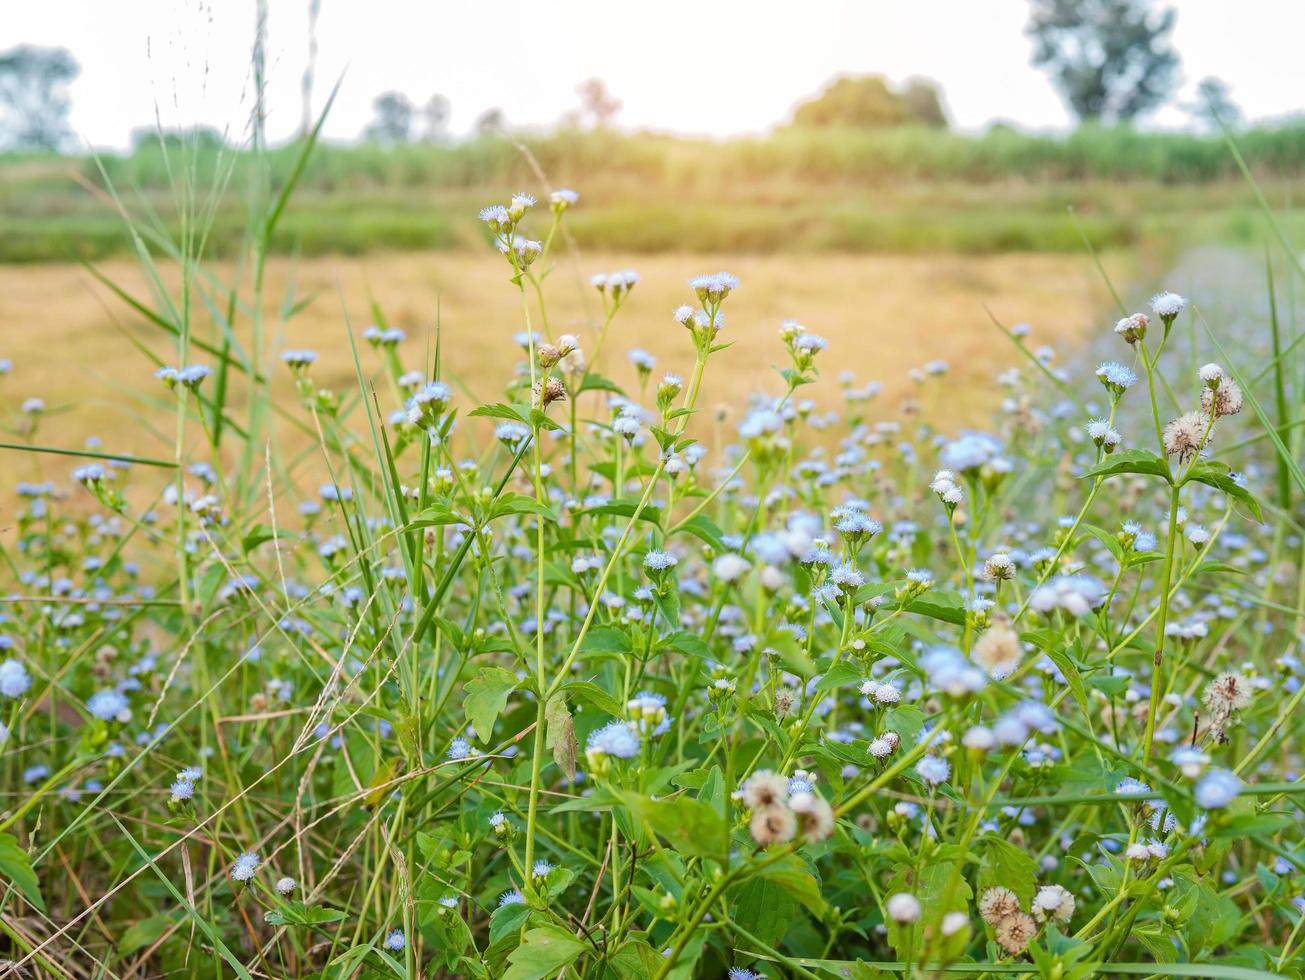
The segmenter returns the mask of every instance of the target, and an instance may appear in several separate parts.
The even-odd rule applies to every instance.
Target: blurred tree
[[[305,69],[301,79],[301,112],[300,135],[305,137],[312,130],[314,123],[312,99],[318,49],[317,36],[317,25],[320,13],[320,0],[308,0],[308,25],[307,29],[308,51]]]
[[[578,111],[579,121],[589,121],[595,129],[609,128],[622,106],[622,102],[612,96],[604,82],[597,78],[591,78],[581,83],[577,88],[581,103]]]
[[[62,48],[43,48],[30,45],[20,45],[0,53],[0,144],[22,149],[59,150],[73,136],[67,122],[71,103],[66,87],[79,73],[79,65],[70,52]]]
[[[482,136],[502,134],[506,130],[507,122],[503,110],[497,107],[493,107],[482,112],[475,122],[474,127],[476,134]]]
[[[422,109],[423,140],[428,143],[437,144],[446,142],[448,137],[448,127],[451,111],[451,105],[448,98],[439,94],[434,94],[427,101]]]
[[[884,77],[876,75],[838,77],[817,96],[798,105],[794,112],[794,124],[801,127],[881,127],[915,124],[946,127],[947,121],[942,107],[940,92],[934,83],[925,79],[911,79],[900,93],[893,91]]]
[[[412,142],[416,110],[411,102],[402,92],[390,91],[377,96],[373,103],[374,118],[364,132],[364,138],[376,142],[396,144]]]
[[[1228,86],[1223,80],[1208,76],[1198,83],[1195,101],[1188,106],[1188,110],[1197,121],[1212,130],[1217,131],[1221,129],[1221,125],[1235,130],[1242,122],[1242,112],[1233,100]]]
[[[1130,120],[1162,103],[1176,85],[1179,56],[1169,41],[1177,14],[1171,6],[1156,10],[1151,0],[1032,0],[1032,11],[1027,31],[1034,43],[1033,64],[1046,69],[1072,112],[1081,121],[1117,122]]]
[[[921,124],[938,128],[947,128],[948,122],[943,106],[940,89],[932,80],[921,78],[910,78],[907,82],[900,96],[904,106],[908,122]]]
[[[227,146],[225,134],[213,126],[199,125],[187,128],[161,129],[157,127],[137,127],[130,132],[130,144],[133,152],[139,150],[161,145],[171,148],[189,147],[204,151],[217,150]]]

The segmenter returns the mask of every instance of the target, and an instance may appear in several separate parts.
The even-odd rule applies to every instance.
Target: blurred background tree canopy
[[[24,44],[0,53],[0,147],[28,150],[58,150],[66,147],[72,139],[68,116],[71,105],[67,87],[79,73],[78,63],[67,49],[47,48]]]
[[[1047,70],[1070,110],[1082,122],[1118,122],[1132,120],[1166,100],[1177,85],[1179,56],[1170,41],[1177,14],[1171,6],[1157,9],[1147,0],[1032,0],[1032,11],[1027,31],[1034,42],[1033,63]]]
[[[928,79],[912,78],[899,90],[894,90],[882,75],[844,75],[835,79],[817,96],[798,105],[794,112],[793,120],[794,126],[816,128],[829,127],[864,128],[889,127],[912,124],[943,128],[948,125],[938,87]]]

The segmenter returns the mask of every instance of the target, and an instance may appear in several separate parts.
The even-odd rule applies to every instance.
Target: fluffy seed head
[[[260,858],[256,853],[247,852],[239,855],[234,862],[230,872],[231,878],[237,882],[245,882],[250,880],[256,872],[260,863]]]
[[[1003,920],[1012,916],[1020,914],[1021,910],[1018,897],[1010,890],[1001,886],[995,886],[987,889],[981,895],[978,907],[982,918],[986,923],[995,926]]]
[[[762,846],[790,841],[797,831],[797,820],[793,812],[783,805],[771,805],[755,810],[749,824],[749,831],[755,842]]]
[[[1188,412],[1176,418],[1166,425],[1163,431],[1163,442],[1166,454],[1178,457],[1180,463],[1184,462],[1197,454],[1208,441],[1206,437],[1207,421],[1205,416],[1197,412]]]
[[[1008,625],[997,623],[984,632],[975,644],[972,653],[973,659],[993,677],[999,679],[1009,676],[1019,664],[1022,657],[1022,648],[1018,634]]]
[[[1154,314],[1164,319],[1172,319],[1182,312],[1187,303],[1185,298],[1175,293],[1165,291],[1155,294],[1150,301],[1151,308]]]
[[[742,787],[743,802],[753,810],[785,804],[788,797],[788,782],[780,775],[768,770],[759,770],[751,775]]]
[[[1005,553],[999,552],[990,556],[985,560],[983,572],[985,577],[993,581],[1000,581],[1009,580],[1014,577],[1015,567],[1011,558]]]
[[[1001,921],[995,928],[995,937],[998,944],[1010,955],[1016,955],[1023,951],[1037,931],[1037,924],[1028,914],[1018,913]]]
[[[922,911],[921,905],[918,899],[912,894],[901,892],[890,896],[886,903],[886,910],[890,918],[898,924],[908,924],[918,920]]]
[[[1239,413],[1243,406],[1244,397],[1240,386],[1230,378],[1223,377],[1212,386],[1207,384],[1202,390],[1201,399],[1202,408],[1207,414],[1212,413],[1216,417],[1225,417]]]
[[[805,839],[809,842],[819,842],[829,837],[834,829],[835,821],[832,809],[829,803],[821,797],[810,792],[797,792],[789,799],[790,807],[796,815],[799,827]]]
[[[1202,700],[1206,707],[1215,712],[1230,712],[1243,709],[1250,704],[1252,696],[1251,686],[1245,678],[1237,674],[1226,672],[1217,677],[1207,685]]]
[[[1040,887],[1032,902],[1033,913],[1039,922],[1046,921],[1049,917],[1063,924],[1069,922],[1074,912],[1076,903],[1074,896],[1059,884]]]

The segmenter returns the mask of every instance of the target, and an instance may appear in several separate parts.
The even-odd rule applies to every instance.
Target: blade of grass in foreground
[[[1280,325],[1274,284],[1273,267],[1266,248],[1266,275],[1267,279],[1273,359],[1271,366],[1274,377],[1274,391],[1278,426],[1289,432],[1292,421],[1289,411],[1286,393]],[[1279,504],[1284,511],[1290,510],[1291,502],[1290,474],[1284,460],[1280,455],[1277,462]]]
[[[1054,374],[1047,367],[1014,333],[998,320],[990,308],[985,304],[984,309],[993,323],[1020,351],[1065,397],[1073,402],[1080,412],[1086,414],[1086,410],[1076,392]]]
[[[169,879],[113,813],[106,811],[125,839],[130,843],[140,860],[150,867],[174,899],[182,908],[190,919],[209,939],[222,957],[242,980],[253,980],[252,976],[226,945],[214,927],[189,904],[170,879]]]
[[[0,442],[0,448],[20,451],[99,459],[166,468],[176,468],[177,462],[169,460],[162,460],[125,454],[99,452],[88,450],[78,450],[5,442]]]

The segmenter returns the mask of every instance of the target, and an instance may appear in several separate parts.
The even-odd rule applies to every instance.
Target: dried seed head
[[[1213,679],[1203,693],[1203,702],[1210,710],[1229,712],[1243,709],[1250,704],[1252,696],[1251,686],[1247,679],[1237,674],[1226,672]]]
[[[820,796],[807,792],[794,793],[790,800],[790,807],[796,815],[799,827],[805,839],[809,842],[819,842],[829,837],[834,829],[835,821],[831,805]]]
[[[797,829],[797,821],[792,811],[782,805],[763,806],[755,811],[750,822],[749,828],[751,835],[756,843],[764,847],[774,843],[783,843],[793,839]]]
[[[1010,675],[1020,663],[1023,651],[1018,633],[1009,626],[1002,623],[997,623],[984,632],[975,644],[972,655],[974,660],[987,671],[990,676],[1000,679]]]
[[[781,718],[787,716],[796,707],[797,699],[795,694],[791,689],[785,688],[780,688],[776,690],[774,701],[774,709],[776,716]]]
[[[1028,914],[1018,913],[1003,920],[995,927],[995,938],[999,945],[1010,955],[1017,955],[1023,951],[1037,931],[1037,924]]]
[[[786,778],[767,770],[759,770],[749,777],[742,787],[743,800],[750,809],[757,810],[785,804],[788,797],[788,784]]]
[[[1001,886],[994,886],[985,890],[981,896],[978,907],[983,920],[994,927],[1007,918],[1020,914],[1021,910],[1018,897],[1010,890]]]
[[[1239,385],[1231,379],[1223,377],[1213,386],[1208,385],[1203,387],[1201,397],[1202,408],[1208,413],[1212,412],[1215,417],[1223,417],[1238,414],[1243,406],[1243,394]]]
[[[562,355],[560,350],[554,345],[545,343],[540,345],[537,349],[537,353],[539,364],[545,368],[549,368],[556,364],[560,359]]]
[[[1163,430],[1163,442],[1166,453],[1178,457],[1180,463],[1184,462],[1197,454],[1208,441],[1206,434],[1207,420],[1201,413],[1190,412],[1182,415],[1168,423]]]
[[[550,377],[543,383],[542,390],[537,391],[537,397],[541,407],[545,407],[555,401],[563,400],[567,397],[564,382],[558,377]]]

